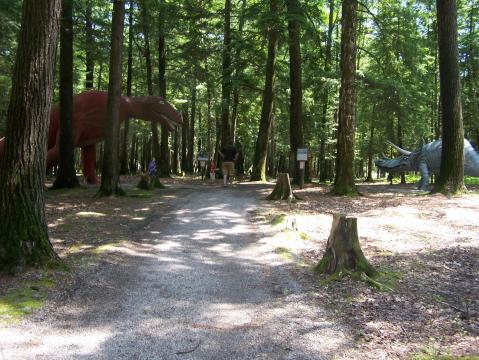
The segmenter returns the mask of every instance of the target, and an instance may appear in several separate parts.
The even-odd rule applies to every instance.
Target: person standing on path
[[[156,159],[153,157],[148,166],[148,175],[151,176],[155,176],[156,174],[157,169],[156,168]]]
[[[222,148],[219,153],[223,160],[222,165],[223,181],[223,186],[227,185],[228,178],[231,184],[234,176],[235,168],[235,162],[237,159],[239,154],[234,145],[232,141],[228,141],[227,145]]]

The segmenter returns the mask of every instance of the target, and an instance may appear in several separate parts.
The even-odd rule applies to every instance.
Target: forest
[[[194,173],[197,153],[204,152],[214,157],[219,145],[225,121],[243,156],[239,170],[263,179],[289,167],[292,149],[307,147],[310,152],[306,177],[327,181],[334,180],[339,105],[341,32],[341,5],[339,1],[271,2],[259,1],[192,1],[143,0],[126,2],[123,48],[123,70],[122,93],[136,96],[152,94],[162,95],[183,113],[184,126],[175,130],[168,138],[152,136],[151,124],[135,120],[121,130],[121,170],[123,174],[144,171],[153,152],[169,152],[170,163],[166,173]],[[434,1],[359,1],[357,12],[357,54],[356,58],[357,86],[354,164],[355,178],[370,181],[376,176],[373,160],[383,154],[395,154],[384,142],[390,141],[408,150],[414,150],[421,139],[431,141],[441,137],[439,77],[436,10]],[[73,22],[74,71],[73,76],[74,95],[90,88],[107,90],[112,4],[105,0],[74,1]],[[474,0],[460,0],[457,5],[458,42],[464,136],[476,146],[479,142],[479,74],[479,6]],[[0,6],[1,25],[0,90],[0,138],[5,132],[5,122],[21,12],[21,1],[1,1]],[[300,78],[300,116],[290,117],[290,80],[294,70]],[[270,127],[261,131],[262,104],[268,73],[272,77]],[[265,175],[253,167],[257,138],[266,143]],[[289,51],[288,26],[296,26],[299,56],[292,64]],[[58,81],[56,81],[52,102],[59,101]],[[97,159],[101,159],[102,146],[97,146]]]
[[[479,36],[479,3],[475,0],[267,0],[0,0],[0,301],[0,358],[171,359],[477,359],[479,346]]]

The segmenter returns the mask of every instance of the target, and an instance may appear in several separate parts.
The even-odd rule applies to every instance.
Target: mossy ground
[[[55,280],[47,274],[44,274],[40,279],[21,282],[16,288],[11,290],[0,296],[0,323],[10,323],[19,321],[24,316],[33,312],[34,310],[42,307],[47,296],[47,290],[56,284]]]

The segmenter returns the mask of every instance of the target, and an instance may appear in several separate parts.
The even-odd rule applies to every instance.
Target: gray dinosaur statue
[[[429,190],[429,181],[431,172],[438,175],[440,168],[442,145],[442,140],[441,139],[425,144],[422,142],[417,150],[413,151],[408,151],[403,149],[388,141],[388,143],[403,155],[392,159],[384,158],[375,160],[375,164],[380,170],[391,173],[395,173],[413,171],[419,171],[421,176],[417,184],[418,189],[423,190]],[[468,141],[464,138],[464,154],[465,158],[464,167],[464,174],[470,176],[479,177],[479,155]]]

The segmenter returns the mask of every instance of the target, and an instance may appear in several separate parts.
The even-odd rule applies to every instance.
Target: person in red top
[[[210,174],[210,178],[211,182],[214,182],[216,174],[216,164],[214,160],[211,160],[209,170]]]

